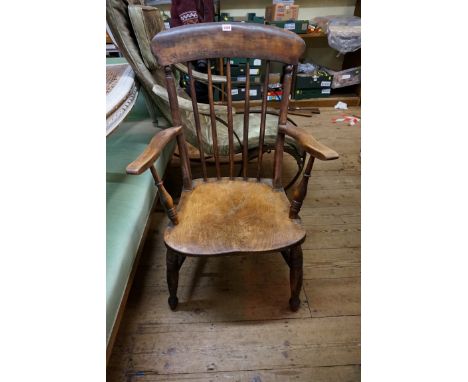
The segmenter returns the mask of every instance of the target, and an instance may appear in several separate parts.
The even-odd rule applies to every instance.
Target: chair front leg
[[[290,268],[290,279],[291,297],[289,301],[290,309],[294,312],[298,310],[300,306],[300,300],[299,296],[302,288],[303,278],[303,254],[302,249],[300,245],[291,248],[289,255],[289,262],[288,264]]]
[[[179,272],[182,265],[185,260],[186,256],[180,254],[167,248],[166,261],[167,271],[166,271],[169,294],[168,303],[171,309],[171,310],[175,310],[178,304],[177,291],[178,288]]]

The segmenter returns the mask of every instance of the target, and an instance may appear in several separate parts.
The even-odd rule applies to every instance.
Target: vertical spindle
[[[229,151],[229,167],[230,179],[232,180],[234,176],[234,138],[233,125],[232,102],[232,93],[231,70],[230,59],[228,56],[226,66],[226,76],[227,82],[226,86],[227,90],[227,96],[228,118],[228,129]]]
[[[172,73],[171,66],[165,66],[164,70],[165,70],[166,85],[169,98],[173,126],[177,126],[182,125],[177,97],[177,92],[175,86],[174,78]],[[183,133],[176,136],[180,156],[181,160],[181,165],[183,181],[183,186],[185,190],[192,190],[192,178],[186,141]]]
[[[211,64],[211,60],[209,59],[207,60],[208,78],[208,94],[210,109],[211,128],[212,134],[213,151],[215,159],[216,171],[217,179],[220,179],[221,175],[220,168],[220,163],[218,141],[216,123],[216,117],[214,107],[213,90],[212,75]]]
[[[260,180],[261,176],[262,163],[263,155],[263,146],[264,142],[266,119],[267,101],[269,78],[270,66],[270,62],[268,59],[266,62],[265,78],[264,78],[262,98],[261,117],[259,139],[259,149],[258,160],[257,175],[257,179]]]
[[[244,117],[243,134],[243,157],[242,155],[243,163],[243,177],[245,181],[247,179],[248,157],[248,146],[249,124],[250,112],[249,108],[250,102],[250,58],[247,58],[246,68],[246,72],[245,74],[246,78],[245,89]]]
[[[287,118],[289,99],[291,88],[292,71],[293,67],[292,65],[287,65],[285,69],[285,73],[283,83],[283,91],[281,103],[280,107],[279,124],[285,126],[287,122]],[[274,162],[274,175],[273,184],[275,188],[282,188],[281,175],[282,177],[282,167],[284,144],[285,138],[285,134],[279,131],[278,132],[275,151]]]
[[[203,176],[204,181],[208,180],[207,179],[207,170],[205,160],[203,143],[198,106],[195,87],[195,81],[192,74],[192,63],[188,61],[187,65],[190,84],[190,90],[194,115],[197,138],[198,147],[200,154],[200,158],[202,166]]]

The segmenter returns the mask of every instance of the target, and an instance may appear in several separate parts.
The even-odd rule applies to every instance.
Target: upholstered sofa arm
[[[289,122],[285,125],[280,125],[278,130],[295,139],[304,149],[308,153],[315,158],[326,161],[327,160],[331,160],[339,158],[338,153],[321,143],[316,140],[309,132],[302,128],[295,126]]]
[[[192,74],[194,79],[202,82],[208,83],[208,76],[206,73],[202,73],[195,70],[192,70]],[[226,76],[216,75],[212,75],[212,83],[227,83],[227,78]],[[176,69],[188,75],[188,67],[182,63],[178,63],[174,65]]]
[[[130,163],[126,168],[126,173],[133,175],[138,175],[142,173],[152,166],[161,154],[165,146],[173,139],[183,131],[181,125],[176,127],[171,127],[163,130],[159,132],[153,137],[148,145],[143,152],[139,155],[137,159]]]
[[[152,87],[153,93],[165,101],[169,103],[169,97],[166,88],[157,84]],[[189,112],[193,112],[193,108],[192,101],[179,96],[178,95],[178,100],[179,108]],[[209,104],[197,103],[199,113],[205,115],[210,115],[210,108]],[[227,106],[221,105],[214,105],[215,114],[227,114]],[[233,107],[233,114],[235,114],[235,110]]]

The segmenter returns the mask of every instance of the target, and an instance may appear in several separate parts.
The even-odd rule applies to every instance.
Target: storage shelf
[[[325,33],[321,32],[311,32],[313,33],[302,34],[298,34],[301,38],[305,39],[314,38],[320,38],[328,36]]]
[[[346,102],[348,106],[360,106],[360,96],[353,94],[342,94],[344,95],[339,95],[327,97],[298,100],[290,99],[290,106],[307,107],[331,107],[335,106],[338,101]],[[267,106],[272,108],[279,109],[282,101],[268,101]],[[233,101],[232,104],[239,111],[243,110],[245,101]],[[250,107],[254,107],[263,105],[261,100],[255,100],[250,102]],[[224,103],[219,102],[220,105]]]

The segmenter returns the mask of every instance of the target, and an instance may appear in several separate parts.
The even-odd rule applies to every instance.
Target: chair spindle
[[[177,126],[182,125],[177,98],[177,93],[173,75],[170,64],[164,67],[165,72],[166,84],[169,99],[171,100],[170,105],[172,120],[172,125]],[[192,177],[187,146],[185,140],[184,134],[180,134],[176,137],[181,162],[181,166],[183,181],[183,188],[186,190],[192,190]]]
[[[280,107],[279,124],[281,126],[286,126],[288,109],[289,97],[291,89],[292,75],[293,65],[287,65],[285,69],[285,73],[283,81],[283,91],[281,103]],[[281,176],[282,172],[283,152],[284,148],[285,134],[278,129],[274,160],[274,175],[273,184],[275,188],[282,188]]]
[[[197,100],[195,86],[195,81],[192,74],[192,63],[188,61],[187,65],[190,84],[190,90],[194,115],[197,138],[198,147],[200,154],[200,158],[202,166],[203,176],[204,181],[208,180],[207,179],[207,169],[205,161],[204,151],[203,147],[202,134],[201,130],[199,113]]]
[[[259,137],[259,147],[257,167],[257,179],[260,180],[261,176],[262,163],[263,153],[263,148],[265,132],[266,118],[267,103],[268,89],[269,79],[270,65],[270,61],[267,59],[266,64],[265,77],[263,86],[261,114],[260,130]]]
[[[246,68],[246,72],[245,74],[246,78],[245,89],[244,117],[243,132],[243,156],[242,154],[243,162],[243,177],[245,181],[247,179],[248,159],[248,144],[249,124],[250,112],[249,108],[250,102],[250,60],[251,59],[247,58]]]
[[[207,60],[208,86],[208,93],[210,109],[210,114],[212,135],[213,151],[215,159],[216,171],[217,179],[221,179],[220,162],[219,151],[217,135],[216,120],[216,116],[214,108],[213,90],[212,75],[211,64],[211,60],[209,59]]]
[[[232,91],[231,72],[230,59],[228,56],[226,66],[226,74],[227,82],[226,86],[227,90],[227,95],[228,117],[228,129],[229,151],[229,167],[230,179],[232,180],[234,176],[234,138],[233,125],[232,102]]]
[[[161,179],[158,174],[153,164],[150,168],[150,170],[155,181],[155,185],[157,186],[159,194],[159,198],[163,207],[165,210],[169,218],[174,225],[178,225],[178,217],[176,209],[172,198],[165,188]]]

